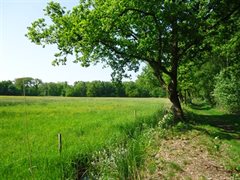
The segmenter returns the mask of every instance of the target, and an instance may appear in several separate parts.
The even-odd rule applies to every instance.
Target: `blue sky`
[[[27,27],[35,20],[44,16],[43,8],[45,8],[48,0],[0,0],[0,81],[5,80],[13,80],[19,77],[30,77],[42,79],[45,82],[53,82],[66,81],[71,84],[75,81],[79,80],[84,81],[100,80],[107,81],[111,81],[111,69],[109,68],[102,69],[102,65],[93,66],[86,68],[82,68],[79,64],[75,64],[69,61],[66,66],[52,66],[51,63],[54,58],[55,51],[54,47],[49,47],[43,48],[32,43],[24,36],[27,31]],[[61,4],[69,9],[78,3],[78,0],[58,0]],[[133,75],[132,81],[136,79],[136,74]]]

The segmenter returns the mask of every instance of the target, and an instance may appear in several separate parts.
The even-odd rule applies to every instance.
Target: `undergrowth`
[[[146,156],[146,149],[150,146],[151,142],[151,138],[149,138],[154,130],[158,124],[159,120],[163,118],[163,113],[160,111],[151,116],[143,118],[139,118],[133,123],[125,124],[119,127],[123,134],[126,134],[122,138],[117,140],[113,140],[110,145],[98,151],[93,152],[90,156],[85,156],[86,158],[82,160],[80,159],[77,160],[77,164],[81,164],[77,168],[78,175],[77,176],[78,179],[90,178],[91,179],[141,179],[140,172],[143,167]]]
[[[72,177],[79,179],[144,179],[146,167],[154,172],[157,170],[153,162],[145,166],[148,159],[149,152],[153,153],[155,148],[159,147],[159,141],[171,139],[194,139],[194,144],[197,146],[201,146],[205,147],[209,154],[213,157],[218,160],[218,163],[223,165],[225,170],[231,173],[232,178],[236,179],[240,178],[240,157],[239,126],[235,121],[237,117],[223,121],[225,123],[222,127],[221,113],[214,109],[202,110],[200,115],[200,112],[193,109],[187,109],[186,112],[187,123],[183,122],[178,122],[176,125],[173,119],[173,115],[169,112],[162,112],[160,111],[152,116],[136,119],[135,123],[125,123],[118,127],[124,136],[117,140],[113,138],[109,145],[99,150],[83,156],[83,158],[76,158],[75,165],[76,173]],[[162,177],[169,178],[179,177],[176,174],[184,172],[184,166],[180,166],[177,162],[166,161],[162,159],[161,162],[161,167],[165,175]],[[234,128],[227,131],[224,127],[230,127],[234,124]],[[188,164],[188,161],[183,160],[184,164]],[[211,116],[207,116],[210,112]]]

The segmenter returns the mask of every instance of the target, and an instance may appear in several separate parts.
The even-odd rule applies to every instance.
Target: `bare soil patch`
[[[231,172],[224,169],[223,165],[218,161],[217,156],[211,155],[204,145],[199,144],[197,140],[198,136],[196,136],[191,139],[184,137],[175,137],[171,139],[162,139],[159,145],[159,148],[156,154],[151,158],[152,164],[154,164],[154,171],[149,169],[144,178],[145,179],[190,179],[196,180],[200,179],[202,180],[206,179],[211,180],[227,180],[232,179]]]

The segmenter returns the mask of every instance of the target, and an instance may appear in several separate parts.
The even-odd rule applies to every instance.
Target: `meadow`
[[[60,179],[73,178],[76,174],[76,166],[82,163],[78,159],[86,157],[93,153],[119,142],[126,137],[126,129],[130,129],[140,122],[149,121],[158,111],[170,106],[168,99],[154,98],[77,98],[55,97],[12,97],[0,96],[0,179]],[[60,132],[62,136],[62,149],[61,153],[59,152],[58,135]]]

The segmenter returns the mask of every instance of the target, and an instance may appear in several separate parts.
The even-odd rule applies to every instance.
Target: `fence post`
[[[60,155],[62,151],[62,137],[61,133],[58,133],[58,151]]]

